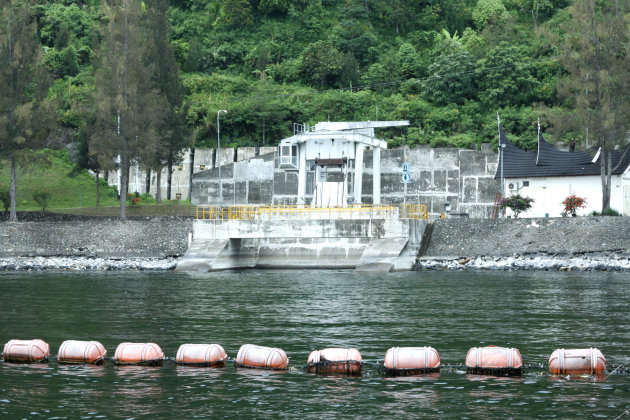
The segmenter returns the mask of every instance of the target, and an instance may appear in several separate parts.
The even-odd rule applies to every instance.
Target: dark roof
[[[538,148],[536,152],[521,150],[508,140],[499,124],[499,147],[503,146],[503,178],[510,178],[577,176],[600,175],[600,161],[596,150],[573,152],[560,151],[545,141],[541,133],[538,134]],[[623,174],[630,164],[630,144],[623,149],[613,151],[613,175]],[[501,160],[495,174],[495,179],[500,178],[501,174]],[[597,161],[592,162],[597,155]],[[624,160],[618,165],[620,159]]]

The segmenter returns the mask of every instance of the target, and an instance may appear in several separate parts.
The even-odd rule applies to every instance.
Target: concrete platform
[[[196,220],[193,225],[193,239],[190,247],[178,264],[176,271],[210,271],[249,268],[269,268],[292,269],[315,268],[355,268],[359,271],[381,272],[411,270],[415,262],[427,220],[387,219],[364,220],[335,219],[331,220],[276,220],[272,221],[254,220]]]

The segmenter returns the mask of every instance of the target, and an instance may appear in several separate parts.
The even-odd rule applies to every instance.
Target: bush
[[[529,210],[531,207],[531,203],[533,203],[534,199],[527,197],[523,197],[519,194],[516,194],[501,200],[500,206],[502,209],[507,208],[511,209],[514,214],[514,217],[517,218],[520,213]]]
[[[0,201],[1,203],[4,208],[5,214],[9,210],[11,202],[10,197],[10,191],[9,187],[0,185]]]
[[[567,197],[562,203],[564,206],[564,210],[562,214],[564,216],[571,215],[572,217],[576,217],[577,209],[586,207],[586,201],[584,198],[577,196],[574,194]]]
[[[616,210],[612,208],[608,208],[605,212],[601,213],[596,211],[591,212],[590,215],[593,216],[621,216],[621,214]]]
[[[50,202],[52,195],[48,189],[49,188],[45,188],[45,189],[38,191],[34,191],[32,194],[33,200],[42,208],[42,212],[43,212],[47,209],[46,208]]]

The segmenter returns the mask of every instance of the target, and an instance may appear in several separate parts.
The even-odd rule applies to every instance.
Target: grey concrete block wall
[[[499,190],[499,182],[493,179],[497,164],[497,154],[484,144],[481,151],[464,149],[438,148],[434,149],[426,146],[385,150],[381,151],[381,203],[408,203],[425,204],[433,217],[439,216],[444,210],[445,203],[450,203],[452,214],[465,214],[471,217],[486,217],[491,216],[495,195]],[[222,179],[224,183],[224,203],[282,205],[297,204],[297,171],[282,171],[277,167],[276,148],[259,148],[259,156],[222,167]],[[216,169],[193,174],[193,189],[192,200],[194,204],[218,204],[218,174]],[[362,203],[372,204],[373,166],[373,150],[366,150],[364,157],[364,173],[362,183]],[[411,183],[402,184],[402,165],[405,161],[411,165]],[[225,191],[227,185],[231,185],[229,193]],[[241,183],[235,189],[234,182]],[[269,149],[270,153],[261,153]]]
[[[241,147],[236,150],[236,160],[239,161],[247,160],[256,157],[256,148],[254,147]]]
[[[203,170],[211,170],[214,166],[214,149],[210,148],[198,148],[194,150],[194,160],[193,173],[202,172],[201,165],[205,166]]]

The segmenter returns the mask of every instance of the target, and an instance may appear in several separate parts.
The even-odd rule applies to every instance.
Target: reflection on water
[[[167,356],[174,357],[181,343],[198,342],[220,343],[232,357],[242,344],[249,343],[284,348],[291,360],[291,370],[278,372],[235,368],[230,361],[224,368],[177,366],[169,359],[161,367],[117,366],[108,361],[104,366],[43,364],[31,365],[0,363],[0,418],[101,417],[128,418],[296,418],[312,419],[345,417],[510,418],[571,418],[601,416],[615,418],[626,410],[630,400],[630,375],[620,374],[599,377],[551,376],[539,370],[525,371],[522,377],[471,376],[462,370],[445,370],[434,374],[394,377],[383,376],[373,363],[365,365],[362,377],[308,375],[301,370],[312,350],[330,347],[357,347],[366,361],[382,360],[387,349],[394,346],[434,346],[444,364],[461,364],[469,348],[492,344],[520,349],[525,364],[545,364],[553,349],[600,347],[611,366],[630,365],[630,315],[626,305],[630,300],[630,279],[619,273],[397,273],[385,275],[368,275],[345,271],[248,271],[188,275],[180,273],[0,273],[0,344],[14,338],[42,338],[50,344],[53,355],[65,339],[99,340],[111,353],[120,342],[157,342]]]

